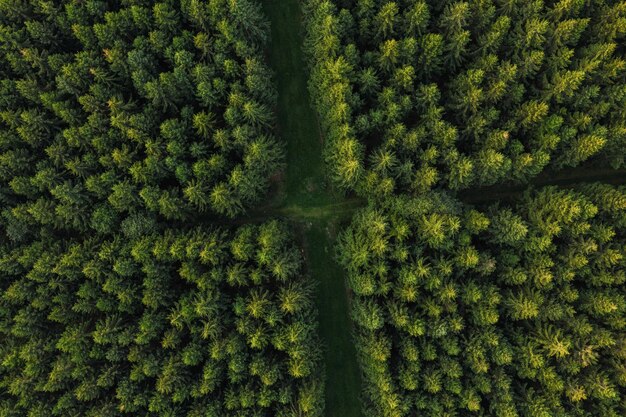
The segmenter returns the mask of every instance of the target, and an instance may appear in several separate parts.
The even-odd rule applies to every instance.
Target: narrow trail
[[[533,188],[538,188],[546,186],[561,186],[565,187],[579,184],[595,182],[602,182],[617,185],[622,185],[626,184],[626,169],[618,169],[591,167],[585,165],[575,168],[568,168],[557,171],[545,171],[532,180],[529,184],[508,184],[476,188],[462,191],[458,193],[458,196],[463,202],[471,204],[487,204],[498,201],[502,201],[513,200],[523,194],[526,189]]]
[[[249,221],[271,217],[284,217],[298,233],[305,251],[308,270],[317,286],[317,303],[319,314],[319,332],[324,345],[324,359],[326,382],[325,402],[326,406],[325,417],[361,417],[360,397],[361,391],[360,374],[353,342],[347,289],[343,271],[334,260],[334,245],[339,222],[350,218],[356,208],[365,205],[361,199],[347,199],[340,194],[334,193],[325,180],[321,137],[314,111],[311,107],[307,86],[307,75],[301,48],[303,43],[302,34],[300,0],[262,0],[264,10],[271,23],[271,42],[269,50],[269,61],[275,75],[279,94],[277,110],[278,132],[287,145],[287,165],[280,186],[268,205],[251,211],[247,217]]]
[[[288,217],[295,221],[304,222],[318,220],[348,219],[353,215],[355,211],[366,205],[366,199],[356,198],[345,198],[336,202],[329,202],[318,205],[312,203],[307,205],[293,204],[285,204],[278,207],[268,207],[264,209],[250,210],[248,215],[251,217],[265,218],[272,217]]]
[[[367,200],[357,197],[344,197],[323,191],[307,193],[305,198],[310,201],[302,201],[303,197],[283,192],[277,198],[265,205],[251,210],[241,219],[245,222],[263,221],[268,218],[277,217],[286,217],[295,222],[303,222],[319,220],[347,220],[359,209],[367,205]],[[597,168],[582,166],[577,168],[565,169],[554,172],[544,172],[528,183],[518,184],[502,184],[493,186],[479,187],[458,191],[455,196],[465,203],[480,205],[484,205],[499,201],[509,201],[517,198],[530,188],[538,188],[546,186],[558,186],[565,187],[594,182],[601,182],[616,185],[626,185],[626,169]],[[306,182],[301,185],[306,186]]]

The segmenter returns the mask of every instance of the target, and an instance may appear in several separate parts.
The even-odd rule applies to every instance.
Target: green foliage
[[[303,272],[301,256],[285,226],[276,222],[238,228],[207,226],[241,214],[264,195],[272,175],[281,167],[285,147],[273,137],[276,92],[264,56],[269,26],[255,0],[112,1],[90,0],[42,1],[0,1],[0,341],[0,416],[56,416],[319,417],[323,410],[323,385],[311,284]]]
[[[420,193],[438,187],[455,190],[510,181],[525,182],[545,169],[577,166],[587,161],[620,167],[624,165],[626,89],[624,45],[626,5],[623,1],[513,1],[335,0],[307,0],[304,7],[307,26],[306,50],[311,68],[310,89],[326,135],[325,161],[337,186],[367,197],[384,198],[392,192]]]
[[[518,203],[509,207],[494,205],[482,213],[461,204],[446,194],[432,192],[423,196],[389,198],[360,211],[340,238],[337,255],[346,269],[353,296],[353,316],[356,327],[356,344],[364,377],[366,416],[423,416],[462,415],[535,417],[540,416],[620,416],[626,413],[625,345],[626,309],[626,189],[593,183],[573,191],[548,188],[526,193]]]
[[[23,415],[91,415],[262,416],[319,416],[323,405],[320,388],[318,341],[309,280],[302,273],[299,251],[293,244],[284,225],[272,222],[257,226],[244,226],[232,234],[219,229],[195,229],[188,232],[152,233],[149,219],[134,218],[125,238],[75,240],[44,239],[9,250],[3,246],[0,266],[3,278],[0,305],[0,390],[0,409]]]
[[[61,2],[1,2],[0,7],[0,174],[2,183],[14,185],[2,191],[8,201],[3,210],[41,211],[43,206],[52,211],[46,219],[36,214],[21,221],[33,230],[45,223],[61,229],[102,232],[107,226],[103,219],[114,210],[122,220],[128,213],[146,210],[168,220],[189,220],[198,212],[208,211],[233,217],[261,198],[269,183],[269,177],[282,165],[283,147],[272,137],[273,111],[276,95],[262,52],[267,40],[268,25],[254,1],[118,2],[69,0]],[[148,192],[154,199],[141,197]],[[92,215],[93,205],[100,209]],[[51,181],[42,182],[42,174]]]

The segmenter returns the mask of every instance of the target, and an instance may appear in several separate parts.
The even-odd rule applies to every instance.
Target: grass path
[[[355,211],[367,204],[364,199],[355,197],[344,198],[322,191],[308,193],[304,196],[288,193],[283,190],[278,195],[266,204],[250,210],[244,215],[235,220],[225,220],[224,223],[230,224],[261,223],[269,218],[280,217],[288,218],[292,223],[320,222],[335,223],[349,221]],[[618,185],[626,185],[626,169],[620,169],[580,167],[556,172],[548,172],[541,174],[528,184],[500,185],[463,190],[455,194],[462,202],[478,206],[487,205],[499,201],[507,201],[514,200],[530,187],[538,188],[552,185],[565,187],[583,183],[600,182]],[[312,163],[316,153],[308,153],[309,157],[306,163]],[[314,177],[314,181],[323,181],[318,177]],[[290,156],[297,151],[289,151]],[[321,160],[315,163],[322,164]],[[292,181],[297,184],[297,179]]]
[[[497,201],[513,200],[521,195],[530,186],[536,188],[553,185],[565,187],[583,183],[596,182],[610,183],[615,185],[626,184],[626,169],[618,169],[589,167],[583,166],[575,168],[568,168],[557,171],[545,171],[532,180],[529,184],[499,185],[465,190],[458,193],[458,197],[464,202],[472,204],[488,204]]]
[[[361,391],[361,384],[355,348],[352,338],[351,327],[351,321],[348,311],[347,293],[345,283],[343,270],[333,259],[336,224],[317,222],[304,229],[305,252],[307,256],[311,275],[317,281],[318,289],[318,296],[317,303],[319,311],[320,335],[325,344],[326,390],[325,396],[326,406],[325,417],[361,417],[360,395]]]
[[[279,132],[287,146],[287,165],[281,189],[273,204],[280,205],[318,206],[324,203],[333,203],[342,197],[334,195],[327,190],[321,153],[322,141],[315,113],[311,108],[307,85],[308,76],[305,67],[302,49],[303,40],[302,35],[300,0],[263,0],[264,10],[271,23],[271,42],[269,50],[269,60],[274,72],[279,94],[278,98],[277,115]]]
[[[279,134],[287,144],[287,165],[281,187],[267,207],[262,207],[249,213],[251,218],[278,216],[288,218],[300,234],[306,255],[308,269],[317,286],[317,304],[319,312],[319,331],[325,348],[324,352],[326,379],[326,417],[361,417],[361,408],[359,399],[361,391],[360,375],[353,343],[348,300],[344,273],[333,258],[337,227],[339,222],[350,217],[355,209],[363,205],[361,199],[347,199],[328,188],[325,180],[321,137],[314,111],[311,109],[307,86],[307,75],[302,54],[302,34],[300,0],[262,0],[264,10],[271,23],[271,44],[269,50],[269,60],[275,74],[279,95],[277,111]]]

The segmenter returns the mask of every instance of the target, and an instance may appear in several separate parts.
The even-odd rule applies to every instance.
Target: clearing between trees
[[[250,219],[275,216],[286,217],[298,231],[305,251],[308,268],[317,285],[317,306],[319,310],[319,332],[324,345],[324,357],[326,372],[326,417],[361,417],[360,394],[361,386],[356,354],[352,339],[352,331],[344,273],[334,258],[335,240],[339,222],[351,216],[352,212],[363,204],[362,199],[347,199],[332,190],[326,183],[322,153],[322,140],[315,114],[311,107],[307,86],[307,76],[302,51],[302,34],[300,2],[296,0],[265,0],[263,4],[266,15],[271,23],[271,43],[269,51],[269,60],[277,82],[279,95],[277,113],[279,134],[287,144],[287,163],[284,180],[269,207],[250,212]]]

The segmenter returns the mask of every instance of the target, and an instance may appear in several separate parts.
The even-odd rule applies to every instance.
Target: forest
[[[1,2],[0,60],[1,90],[0,114],[3,127],[1,172],[9,209],[4,216],[16,234],[25,234],[30,224],[80,231],[95,230],[101,232],[115,229],[128,211],[141,211],[166,221],[186,220],[206,211],[233,216],[260,199],[272,174],[283,161],[283,148],[273,136],[273,105],[276,93],[262,55],[269,28],[255,2],[243,2],[188,0],[163,2],[129,1],[126,7],[103,1],[65,1],[58,5],[47,1]]]
[[[564,169],[614,170],[611,178],[622,185],[626,179],[626,2],[605,0],[467,0],[309,0],[305,2],[306,37],[304,47],[310,69],[309,88],[325,139],[323,154],[334,187],[367,200],[367,207],[357,211],[337,241],[337,258],[347,273],[355,343],[362,377],[363,416],[369,417],[452,416],[546,417],[626,416],[626,188],[605,183],[581,183],[558,187],[532,187],[535,178],[557,178]],[[470,194],[487,193],[493,185],[523,189],[507,201],[493,198],[474,207],[463,200]]]
[[[340,238],[339,251],[354,297],[351,315],[356,325],[355,341],[364,374],[367,416],[419,416],[486,415],[502,417],[595,416],[619,417],[626,413],[626,225],[626,188],[593,183],[572,191],[551,187],[527,192],[514,206],[495,204],[481,211],[463,204],[446,193],[435,192],[415,197],[395,197],[370,206],[356,214],[352,224]]]
[[[100,416],[253,417],[319,416],[324,402],[313,288],[295,238],[284,223],[273,220],[241,226],[227,222],[261,200],[273,176],[284,163],[284,144],[275,137],[275,85],[264,55],[270,26],[255,1],[37,1],[0,1],[0,342],[0,417]]]
[[[202,417],[243,416],[315,416],[321,406],[321,385],[318,376],[319,353],[310,282],[303,273],[298,251],[284,225],[271,221],[260,226],[244,226],[232,232],[221,229],[196,228],[185,232],[169,229],[135,235],[128,232],[104,240],[101,236],[61,240],[52,235],[2,252],[0,268],[4,280],[0,328],[3,340],[0,352],[2,356],[0,411],[1,416],[97,416],[146,415]]]
[[[626,0],[0,0],[0,417],[622,417],[626,415]]]
[[[368,197],[383,198],[394,193],[420,193],[435,188],[456,190],[505,182],[524,182],[544,170],[578,166],[588,160],[623,168],[626,150],[626,79],[624,53],[626,2],[598,0],[524,1],[509,0],[441,1],[409,0],[307,0],[307,40],[305,47],[311,66],[310,88],[326,136],[325,155],[334,184]]]

